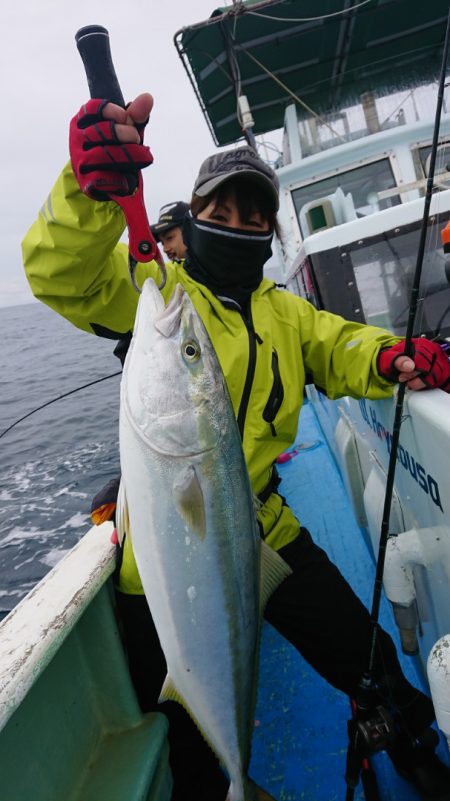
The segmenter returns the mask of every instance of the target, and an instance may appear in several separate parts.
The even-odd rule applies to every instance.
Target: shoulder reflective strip
[[[40,212],[46,221],[49,222],[48,216],[50,217],[53,222],[56,222],[56,219],[54,215],[51,203],[51,195],[49,195],[46,201],[41,208]],[[47,214],[48,210],[48,215]]]
[[[47,199],[47,205],[48,211],[52,220],[55,222],[57,221],[53,212],[52,205],[51,195],[50,193]]]

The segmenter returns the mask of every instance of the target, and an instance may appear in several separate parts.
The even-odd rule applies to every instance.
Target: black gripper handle
[[[112,60],[110,47],[109,34],[105,27],[98,25],[90,25],[79,29],[75,35],[75,40],[84,65],[91,98],[107,99],[125,108],[125,103]]]

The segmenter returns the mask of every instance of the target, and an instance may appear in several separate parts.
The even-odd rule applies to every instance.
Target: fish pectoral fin
[[[118,492],[116,511],[116,527],[119,543],[122,546],[126,534],[130,532],[130,526],[128,506],[123,478],[121,479]]]
[[[190,465],[182,471],[177,476],[173,484],[173,495],[177,510],[182,518],[197,537],[202,540],[206,537],[206,517],[204,495],[194,466]]]
[[[269,599],[272,594],[286,577],[292,574],[292,570],[287,563],[283,560],[281,556],[263,541],[261,543],[261,565],[260,588],[260,601],[261,613],[263,612]]]

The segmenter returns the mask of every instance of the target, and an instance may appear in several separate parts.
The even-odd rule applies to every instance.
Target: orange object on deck
[[[443,247],[445,253],[450,253],[450,221],[449,221],[441,232],[441,236]]]

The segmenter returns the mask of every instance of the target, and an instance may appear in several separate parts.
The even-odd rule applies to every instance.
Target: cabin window
[[[421,220],[372,237],[312,253],[300,264],[288,283],[288,289],[305,297],[319,309],[325,309],[353,321],[385,328],[400,336],[405,336],[421,226]],[[449,216],[448,212],[440,218],[439,225],[431,218],[424,259],[414,335],[450,337],[450,256],[444,254],[439,235]]]
[[[448,174],[450,171],[450,142],[442,142],[438,147],[436,155],[435,172],[435,187],[442,190],[450,188],[450,182]],[[412,148],[412,153],[417,179],[422,184],[419,187],[420,196],[424,196],[426,192],[426,180],[428,176],[430,161],[431,150],[432,148],[431,144],[428,144]]]
[[[389,208],[401,203],[400,196],[396,195],[382,199],[378,199],[378,193],[388,189],[396,188],[396,184],[389,159],[386,158],[343,172],[298,188],[291,191],[298,218],[302,207],[306,204],[334,193],[340,187],[346,196],[349,192],[352,196],[357,216],[362,217],[383,209]],[[302,237],[307,236],[309,232],[302,230]]]
[[[388,328],[401,337],[406,332],[412,284],[416,264],[420,227],[419,222],[396,231],[386,232],[385,236],[368,239],[359,245],[347,249],[347,254],[351,261],[366,323]],[[438,234],[428,238],[424,261],[415,330],[415,334],[440,335],[446,337],[450,336],[450,295],[449,270]]]

